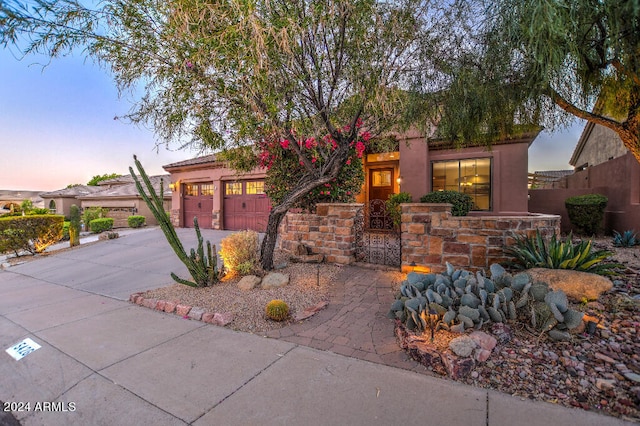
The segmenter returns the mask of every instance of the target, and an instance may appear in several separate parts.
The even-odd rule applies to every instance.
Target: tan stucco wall
[[[588,140],[579,156],[576,158],[575,166],[580,167],[586,164],[593,166],[603,163],[611,159],[620,157],[625,155],[627,151],[618,135],[612,130],[596,124],[592,129]]]

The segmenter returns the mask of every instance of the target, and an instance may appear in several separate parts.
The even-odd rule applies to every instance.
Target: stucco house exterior
[[[55,191],[40,194],[44,201],[46,206],[52,213],[59,214],[69,217],[71,205],[75,204],[82,209],[93,207],[101,207],[107,210],[106,217],[114,218],[114,228],[128,227],[127,218],[132,215],[140,215],[145,216],[147,225],[154,225],[158,223],[138,193],[134,182],[131,176],[126,175],[121,177],[100,182],[98,186],[79,185]],[[164,179],[164,202],[166,211],[169,211],[171,192],[169,186],[169,175],[149,177],[156,191],[160,192],[160,180]]]
[[[457,149],[442,141],[428,140],[418,132],[409,132],[398,137],[397,151],[367,154],[364,158],[365,183],[356,201],[374,209],[382,204],[392,193],[409,192],[415,202],[428,192],[442,190],[453,190],[470,194],[475,205],[470,215],[518,215],[527,214],[528,148],[539,132],[526,133],[518,137],[493,143],[491,149],[479,144]],[[171,216],[174,227],[193,227],[193,217],[197,215],[200,227],[231,230],[253,229],[262,232],[266,227],[269,211],[269,199],[264,193],[265,170],[257,169],[247,174],[240,174],[230,169],[213,154],[162,166],[171,174]]]
[[[639,230],[640,224],[640,164],[626,148],[616,133],[605,127],[589,122],[585,127],[579,139],[570,161],[575,170],[573,174],[564,177],[559,189],[538,189],[530,191],[529,210],[533,212],[557,214],[561,215],[562,232],[572,231],[564,201],[571,196],[595,193],[603,194],[609,199],[605,214],[605,232],[610,233],[614,230],[621,232],[632,229]]]

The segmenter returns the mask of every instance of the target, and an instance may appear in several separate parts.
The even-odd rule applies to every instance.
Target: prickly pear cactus
[[[391,306],[388,317],[402,321],[410,330],[423,331],[429,326],[429,312],[439,314],[436,328],[459,332],[472,328],[478,329],[488,323],[514,321],[521,319],[529,321],[534,328],[542,332],[555,331],[548,335],[554,339],[558,338],[566,339],[567,331],[578,327],[582,321],[583,313],[569,308],[567,296],[561,291],[551,291],[546,283],[536,282],[526,273],[519,273],[513,276],[497,263],[490,266],[491,277],[485,276],[484,272],[472,273],[466,270],[458,269],[447,263],[445,272],[438,274],[423,274],[412,272],[408,274]]]

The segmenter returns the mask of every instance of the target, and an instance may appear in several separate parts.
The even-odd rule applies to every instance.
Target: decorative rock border
[[[130,295],[129,301],[137,305],[168,313],[172,313],[181,316],[186,319],[190,319],[225,327],[233,320],[233,314],[229,312],[223,313],[213,312],[215,313],[207,312],[202,308],[185,305],[169,301],[150,298],[146,299],[142,296],[142,293],[135,293]]]

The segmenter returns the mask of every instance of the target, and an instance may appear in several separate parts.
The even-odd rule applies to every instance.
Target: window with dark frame
[[[491,178],[492,158],[473,158],[471,159],[465,159],[442,161],[434,161],[431,163],[432,171],[432,191],[440,191],[447,190],[459,192],[470,195],[473,201],[473,205],[472,210],[481,211],[490,211],[492,207],[491,199],[492,195],[492,185]]]

